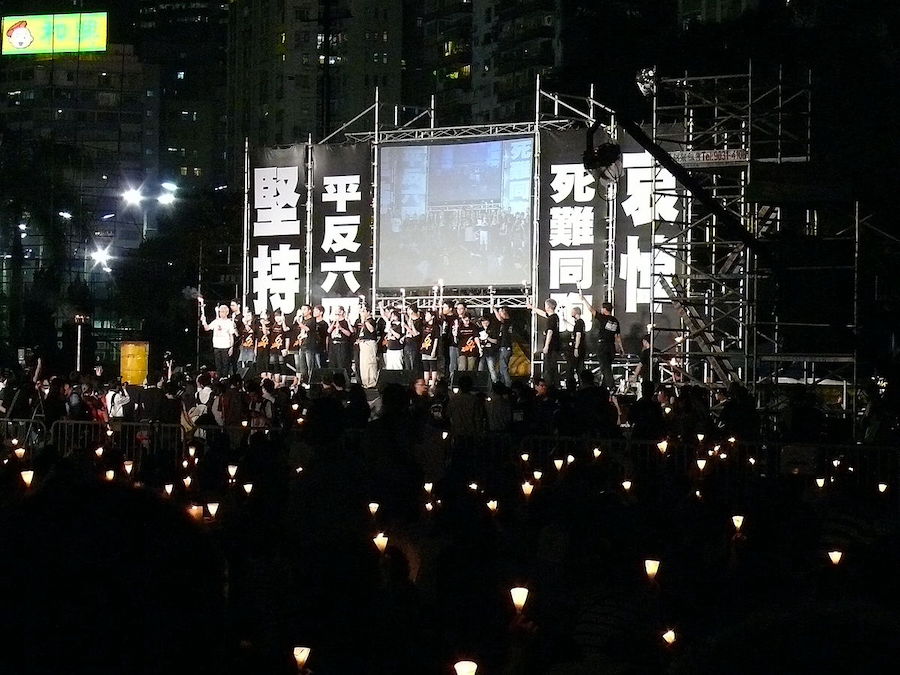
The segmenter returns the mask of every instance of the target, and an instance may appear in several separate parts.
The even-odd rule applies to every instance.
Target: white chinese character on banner
[[[632,218],[633,226],[646,225],[651,223],[653,215],[654,181],[654,160],[648,152],[641,153],[624,153],[622,162],[626,173],[626,191],[629,197],[621,202],[624,213]],[[676,189],[676,179],[667,169],[659,168],[655,181],[656,199],[656,214],[658,220],[675,223],[678,219],[678,197],[674,194]]]
[[[326,216],[323,240],[321,247],[324,252],[336,252],[345,251],[356,252],[361,246],[356,240],[359,228],[360,220],[360,215],[351,215],[349,216]]]
[[[360,190],[360,175],[344,175],[342,176],[327,176],[323,178],[324,190],[322,197],[322,203],[333,202],[336,204],[336,211],[342,213],[347,211],[347,201],[361,201],[362,198]]]
[[[577,307],[581,308],[581,317],[585,323],[585,330],[590,331],[592,324],[592,315],[589,306],[593,301],[593,296],[590,294],[584,296],[588,304],[587,306],[581,299],[581,296],[576,292],[574,293],[550,293],[549,297],[553,299],[557,302],[557,314],[560,318],[560,329],[566,331],[570,331],[574,325],[574,320],[571,315],[571,307]]]
[[[572,196],[576,203],[592,202],[595,196],[594,179],[584,168],[583,164],[555,164],[550,167],[554,177],[550,185],[553,191],[551,197],[556,204]]]
[[[362,265],[357,261],[348,261],[347,256],[337,256],[334,262],[323,262],[321,265],[321,270],[327,273],[321,287],[326,293],[331,291],[338,277],[338,273],[342,275],[344,280],[351,292],[355,293],[360,287],[360,285],[354,273],[360,271]]]
[[[550,246],[577,246],[594,244],[594,206],[555,206],[550,208]]]
[[[581,283],[582,288],[588,288],[592,286],[593,250],[550,250],[550,289],[559,289],[564,285],[575,285]]]
[[[256,210],[256,219],[253,225],[253,237],[271,236],[287,236],[300,234],[300,224],[297,214],[297,204],[300,196],[297,190],[299,179],[299,167],[271,167],[254,169],[254,206]]]
[[[301,251],[286,244],[282,244],[270,252],[269,246],[263,245],[257,246],[257,255],[252,258],[252,269],[254,276],[252,283],[252,291],[254,295],[254,308],[256,313],[266,311],[269,303],[273,309],[281,309],[284,314],[291,314],[295,309],[296,294],[299,292]]]
[[[652,272],[653,256],[652,251],[640,251],[639,236],[628,236],[626,253],[620,255],[619,278],[626,282],[626,306],[625,311],[631,313],[638,311],[638,304],[649,304],[651,299],[651,285],[654,281]],[[671,277],[675,272],[675,259],[669,254],[658,250],[656,257],[656,274]],[[654,292],[655,305],[654,311],[661,311],[660,300],[668,301],[668,297],[660,281],[656,278]],[[666,239],[661,235],[657,235],[655,240],[659,243]]]

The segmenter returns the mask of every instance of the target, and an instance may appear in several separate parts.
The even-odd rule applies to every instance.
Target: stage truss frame
[[[534,302],[538,266],[540,130],[585,129],[597,121],[610,138],[618,139],[619,129],[615,112],[595,97],[593,86],[586,97],[546,92],[536,76],[533,121],[438,128],[434,97],[427,108],[393,106],[393,116],[386,116],[376,87],[374,104],[320,141],[368,142],[372,143],[373,191],[373,219],[372,306],[406,302],[426,306],[446,298],[461,299],[476,310],[504,305],[522,309]],[[521,288],[436,288],[382,289],[376,284],[378,260],[378,151],[381,145],[422,141],[490,138],[534,135],[532,226],[532,279]],[[682,317],[673,341],[661,328],[650,332],[660,350],[665,380],[674,385],[693,383],[715,390],[735,381],[754,389],[763,362],[776,363],[787,359],[778,357],[777,320],[772,326],[756,321],[757,279],[761,273],[755,253],[741,243],[723,237],[718,230],[718,216],[685,191],[667,192],[659,183],[662,167],[654,160],[653,184],[651,326],[662,302],[674,302]],[[657,77],[652,98],[652,139],[658,144],[676,144],[685,150],[737,151],[741,161],[690,167],[694,177],[757,238],[780,231],[781,211],[777,206],[747,203],[747,188],[754,164],[810,161],[811,73],[789,78],[780,66],[775,73],[754,73],[751,64],[745,72],[732,75]],[[613,302],[616,273],[616,180],[606,184],[605,300]],[[684,216],[676,231],[657,241],[657,205],[661,198],[675,196],[681,203]],[[794,355],[804,363],[840,363],[846,381],[854,385],[857,377],[856,353],[820,358],[815,354]],[[532,314],[531,347],[532,375],[540,366],[536,318]],[[663,254],[676,259],[676,277],[663,278],[659,259]],[[369,115],[374,123],[371,131],[351,132],[347,129]],[[853,240],[858,255],[859,216],[857,207]],[[400,124],[400,111],[415,113],[411,119]],[[307,302],[311,277],[307,255]],[[759,348],[761,344],[775,345],[771,353]],[[810,210],[808,218],[814,224],[817,214]],[[313,227],[307,222],[308,243]],[[669,297],[658,297],[660,287]],[[854,291],[854,327],[857,313]]]

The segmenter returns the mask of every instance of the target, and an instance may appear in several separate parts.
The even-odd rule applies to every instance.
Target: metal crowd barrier
[[[184,441],[184,431],[180,425],[148,422],[121,422],[113,421],[106,423],[91,421],[80,421],[60,420],[53,423],[51,430],[52,440],[61,456],[68,456],[78,451],[95,451],[100,447],[121,452],[124,460],[132,460],[137,466],[149,456],[168,457],[175,461],[180,457]]]
[[[413,443],[430,450],[425,455],[443,464],[460,463],[478,473],[501,471],[528,456],[528,470],[554,471],[554,460],[585,462],[602,456],[610,469],[626,479],[636,475],[662,476],[665,472],[685,473],[698,477],[714,475],[731,489],[742,490],[762,478],[793,475],[810,478],[839,478],[842,484],[875,489],[881,483],[900,495],[900,448],[888,446],[726,442],[710,443],[669,441],[663,452],[655,441],[547,435],[520,435],[510,431],[464,435],[427,427]],[[49,433],[41,421],[28,420],[0,420],[0,440],[11,450],[13,438],[29,449],[52,441],[63,457],[79,450],[91,451],[100,446],[117,450],[137,464],[154,454],[159,461],[181,463],[191,441],[238,456],[253,433],[268,433],[264,428],[203,426],[186,435],[180,425],[130,422],[112,423],[56,421]],[[366,432],[347,429],[338,440],[346,450],[358,451],[365,446]],[[288,447],[301,438],[299,429],[269,429],[272,438]],[[697,460],[705,460],[702,469]]]
[[[25,419],[1,419],[0,424],[0,443],[9,447],[12,452],[17,448],[21,448],[20,452],[24,453],[22,457],[28,457],[34,449],[46,445],[50,439],[46,426],[41,420]]]

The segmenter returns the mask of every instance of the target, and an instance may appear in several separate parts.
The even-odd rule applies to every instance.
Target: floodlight
[[[140,203],[142,199],[142,195],[139,189],[130,188],[123,193],[122,196],[126,203],[130,205],[136,205]]]

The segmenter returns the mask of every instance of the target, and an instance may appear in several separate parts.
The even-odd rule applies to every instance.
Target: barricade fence
[[[178,463],[184,448],[184,431],[180,425],[148,422],[109,422],[59,420],[54,423],[51,429],[51,441],[60,455],[65,457],[77,452],[95,453],[98,457],[107,452],[120,454],[123,461],[132,461],[137,468],[150,457],[162,463]]]
[[[410,446],[424,447],[427,460],[446,466],[454,463],[476,474],[493,472],[518,462],[525,478],[535,470],[552,473],[575,462],[583,463],[600,459],[624,481],[635,475],[660,475],[664,472],[682,472],[698,478],[713,475],[740,489],[752,481],[785,474],[829,481],[839,478],[842,483],[900,493],[900,454],[895,446],[833,445],[810,443],[753,443],[705,440],[658,443],[653,441],[549,435],[525,435],[503,432],[462,435],[427,426],[410,435]],[[135,464],[136,469],[151,456],[159,464],[177,469],[189,454],[202,454],[212,447],[237,459],[253,435],[260,434],[287,448],[306,445],[302,428],[279,429],[203,426],[186,433],[180,425],[142,422],[56,421],[50,430],[38,419],[0,419],[0,440],[9,453],[18,449],[26,460],[34,449],[52,444],[62,457],[78,452],[95,453],[101,448]],[[357,452],[369,446],[365,430],[345,430],[337,440],[346,451]]]
[[[43,421],[31,419],[1,419],[0,424],[0,441],[5,446],[9,447],[12,452],[18,451],[17,455],[21,455],[24,458],[29,458],[34,449],[46,445],[50,439],[50,435]]]

